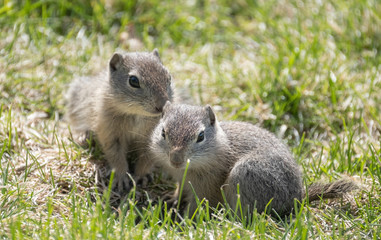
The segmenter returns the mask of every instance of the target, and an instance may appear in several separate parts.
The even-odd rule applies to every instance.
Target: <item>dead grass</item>
[[[89,19],[83,24],[73,24],[62,32],[57,29],[57,19],[50,19],[53,25],[44,25],[44,20],[11,20],[12,24],[3,22],[4,16],[0,15],[2,30],[0,34],[0,211],[0,237],[49,238],[48,231],[64,238],[101,238],[126,236],[141,238],[230,238],[329,238],[333,236],[356,238],[377,238],[380,232],[380,189],[381,107],[380,34],[379,2],[375,1],[302,2],[298,1],[280,1],[275,8],[268,1],[257,1],[255,7],[241,1],[227,7],[222,3],[215,9],[209,4],[199,11],[190,3],[185,4],[180,11],[168,4],[154,14],[148,9],[143,17],[137,16],[122,28],[111,24],[113,14],[103,16],[111,18],[110,22],[102,18],[102,11],[93,19],[104,20],[103,26],[110,26],[104,35],[89,27]],[[77,75],[94,75],[104,68],[113,52],[121,50],[151,50],[158,46],[163,62],[173,75],[177,86],[188,89],[196,103],[213,105],[220,119],[249,121],[269,129],[287,142],[304,171],[306,184],[323,179],[330,181],[347,175],[362,186],[361,190],[346,195],[341,199],[302,204],[302,208],[289,222],[279,222],[265,215],[257,215],[252,226],[245,226],[228,218],[224,213],[215,213],[214,218],[207,221],[203,211],[192,223],[186,219],[177,225],[166,220],[157,220],[155,209],[158,197],[173,189],[173,182],[157,173],[153,182],[145,189],[137,188],[134,198],[111,193],[111,199],[106,199],[108,184],[106,177],[108,170],[97,147],[82,148],[76,144],[64,119],[65,109],[64,95],[67,84]],[[149,4],[144,1],[137,3],[136,9],[141,13]],[[99,235],[87,235],[89,226]],[[114,209],[108,215],[107,200]],[[188,37],[176,39],[178,32]],[[169,9],[173,15],[163,14]],[[164,29],[169,23],[173,29]],[[211,26],[207,32],[204,26]],[[143,217],[143,223],[136,220]]]

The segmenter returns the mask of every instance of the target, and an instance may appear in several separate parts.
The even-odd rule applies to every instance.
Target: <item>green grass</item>
[[[201,239],[247,239],[251,238],[278,239],[345,239],[358,238],[378,239],[381,235],[381,186],[381,2],[376,0],[296,1],[182,1],[177,4],[173,1],[161,0],[122,1],[84,0],[78,1],[20,0],[16,1],[0,0],[0,237],[18,239],[123,239],[172,238]],[[187,88],[199,104],[212,104],[220,119],[248,121],[259,125],[277,134],[287,142],[304,172],[306,185],[324,178],[329,181],[348,175],[361,184],[364,189],[340,199],[300,205],[294,215],[286,221],[277,221],[264,214],[254,214],[250,223],[246,225],[240,223],[228,212],[215,212],[211,218],[205,206],[201,206],[197,215],[174,222],[156,201],[139,192],[129,198],[118,208],[108,202],[107,194],[101,196],[94,187],[95,162],[99,156],[99,149],[82,149],[72,141],[69,129],[63,118],[65,112],[64,99],[66,86],[75,76],[94,74],[103,69],[114,51],[152,50],[155,46],[159,49],[163,61],[174,77],[177,86]],[[152,185],[158,193],[169,187],[158,179]]]

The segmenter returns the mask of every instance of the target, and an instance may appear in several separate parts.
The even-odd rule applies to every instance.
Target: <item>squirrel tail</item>
[[[308,194],[305,193],[303,198],[304,198],[308,196],[308,202],[310,202],[321,199],[335,198],[340,197],[344,194],[350,192],[359,188],[357,184],[352,180],[348,178],[344,178],[330,183],[319,183],[319,182],[311,184],[308,188]]]

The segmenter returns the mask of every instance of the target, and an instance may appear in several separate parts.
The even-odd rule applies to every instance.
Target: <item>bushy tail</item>
[[[308,187],[308,201],[310,202],[321,199],[335,198],[340,197],[344,194],[350,192],[359,188],[357,184],[352,180],[348,178],[344,178],[330,183],[318,183],[320,182],[314,183]],[[303,198],[307,197],[305,193]]]

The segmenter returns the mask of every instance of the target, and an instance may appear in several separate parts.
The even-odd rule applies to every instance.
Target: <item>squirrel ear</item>
[[[213,127],[214,123],[215,125],[216,119],[215,115],[210,105],[207,105],[205,108],[205,109],[207,112],[209,116],[210,122],[210,123]]]
[[[155,56],[161,61],[159,53],[157,48],[155,48],[152,52],[153,55]]]
[[[164,116],[166,112],[170,107],[172,104],[171,102],[167,100],[163,108],[162,114],[162,118]]]
[[[123,56],[119,53],[114,53],[109,63],[110,70],[113,72],[119,69],[120,65],[122,64]]]

